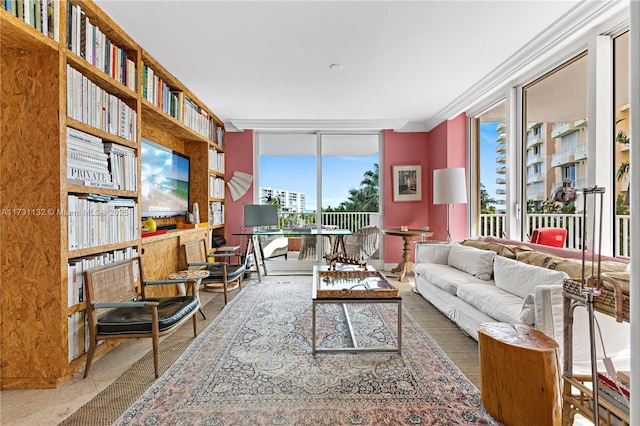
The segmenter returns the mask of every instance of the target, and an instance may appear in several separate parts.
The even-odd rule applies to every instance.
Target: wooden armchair
[[[228,300],[228,291],[233,290],[237,288],[241,289],[242,281],[246,268],[244,264],[232,264],[221,262],[208,262],[208,258],[205,247],[205,240],[201,239],[184,244],[185,259],[190,269],[195,268],[209,270],[209,276],[201,280],[205,290],[213,288],[217,289],[222,287],[224,294],[224,303],[227,304]],[[235,256],[235,254],[216,253],[215,257],[226,257]]]
[[[158,363],[159,337],[175,330],[192,317],[194,337],[197,335],[197,319],[195,314],[201,306],[194,281],[178,280],[145,281],[141,258],[137,257],[130,259],[85,271],[86,300],[90,343],[85,366],[84,379],[88,375],[97,345],[99,340],[133,338],[151,338],[153,347],[155,376],[159,375]],[[154,285],[180,284],[185,283],[188,295],[171,297],[145,298],[145,287]]]

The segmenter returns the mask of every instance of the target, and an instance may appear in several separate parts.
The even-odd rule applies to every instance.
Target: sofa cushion
[[[516,257],[516,253],[512,246],[491,242],[487,242],[482,240],[474,239],[468,239],[461,242],[462,245],[476,248],[484,250],[489,250],[493,251],[497,254],[508,258],[515,259]]]
[[[542,284],[553,285],[562,285],[564,280],[568,276],[565,272],[552,270],[530,265],[522,262],[497,256],[494,262],[494,277],[496,286],[523,299],[529,294],[534,292],[535,287]]]
[[[464,246],[455,242],[451,247],[448,258],[448,265],[484,280],[490,280],[493,272],[493,263],[496,252],[489,250],[483,250],[468,246]]]
[[[520,323],[520,313],[522,309],[523,299],[499,288],[495,286],[467,284],[458,285],[457,296],[477,309],[500,322],[504,322],[512,324],[516,323]]]
[[[435,263],[420,263],[415,266],[415,274],[423,278],[428,282],[441,289],[455,295],[457,291],[458,286],[462,284],[472,284],[489,285],[493,286],[493,280],[482,280],[465,272],[449,266]]]
[[[449,254],[452,244],[450,243],[441,243],[419,242],[416,243],[415,264],[424,263],[428,263],[447,264]]]

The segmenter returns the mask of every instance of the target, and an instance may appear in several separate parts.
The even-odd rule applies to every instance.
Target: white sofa
[[[568,269],[574,275],[577,260],[569,260],[523,247],[518,248],[493,243],[487,246],[493,250],[482,250],[482,243],[472,243],[477,247],[455,243],[417,243],[415,258],[415,290],[474,339],[478,339],[478,325],[487,322],[503,322],[515,324],[526,324],[539,329],[559,343],[561,366],[563,350],[563,303],[562,284],[567,275],[559,265],[569,262],[572,269]],[[614,318],[597,313],[606,352],[618,370],[629,370],[630,344],[629,323],[616,323]],[[590,370],[590,343],[588,331],[588,316],[585,308],[577,308],[574,315],[573,368],[574,373],[588,374]],[[542,262],[556,270],[530,264],[516,259],[518,250],[522,252],[520,258],[531,262],[540,257],[546,259]],[[602,358],[602,345],[598,344],[598,360]],[[625,265],[621,264],[620,269],[624,270]]]

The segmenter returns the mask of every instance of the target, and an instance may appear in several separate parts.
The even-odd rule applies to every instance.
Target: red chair
[[[532,243],[561,248],[565,246],[565,243],[567,234],[567,230],[563,228],[539,228],[534,230],[531,239]]]

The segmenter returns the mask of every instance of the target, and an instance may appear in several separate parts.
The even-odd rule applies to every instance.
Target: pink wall
[[[429,132],[428,159],[429,176],[431,181],[433,174],[433,170],[444,168],[459,167],[466,167],[467,151],[467,121],[464,113],[452,119],[445,121]],[[433,205],[433,190],[432,185],[429,189],[429,198],[430,228],[434,233],[433,240],[446,240],[446,205]],[[468,237],[466,222],[468,204],[456,204],[450,206],[450,226],[453,241]]]
[[[254,143],[254,130],[248,130],[243,132],[228,132],[225,136],[225,172],[227,181],[233,176],[233,172],[237,170],[253,175]],[[246,195],[234,202],[231,198],[228,189],[226,190],[225,205],[226,225],[225,232],[225,237],[229,245],[243,245],[245,240],[231,234],[240,231],[242,225],[243,209],[244,203],[250,203],[253,199],[253,181]]]
[[[402,226],[419,229],[425,226],[430,226],[429,207],[430,202],[427,191],[430,181],[428,177],[428,155],[427,151],[429,137],[428,133],[397,133],[387,129],[384,133],[384,165],[381,165],[381,170],[384,170],[384,181],[381,186],[384,196],[384,221],[383,228],[398,228]],[[422,201],[404,202],[393,202],[393,188],[392,184],[393,176],[392,167],[396,165],[422,165]],[[403,239],[395,236],[385,236],[384,259],[386,263],[396,263],[401,261],[402,253]]]
[[[429,132],[399,133],[388,130],[384,131],[384,164],[379,165],[384,172],[384,180],[381,184],[384,197],[384,219],[383,228],[398,228],[402,225],[417,229],[428,225],[434,233],[433,240],[446,240],[446,205],[433,205],[432,182],[433,170],[450,167],[465,167],[467,158],[466,127],[466,117],[462,113],[458,117],[444,122]],[[226,171],[227,179],[231,178],[236,169],[253,175],[254,141],[254,131],[230,132],[226,134]],[[422,200],[413,202],[394,202],[392,189],[393,165],[422,165]],[[241,229],[243,203],[250,203],[253,199],[253,183],[247,194],[233,203],[228,192],[226,198],[226,239],[229,244],[243,245],[240,237],[231,235]],[[452,205],[450,214],[452,238],[458,240],[467,237],[466,216],[467,204]],[[396,263],[401,261],[403,240],[399,237],[385,236],[384,263]]]

